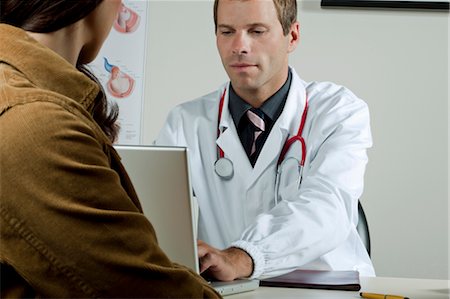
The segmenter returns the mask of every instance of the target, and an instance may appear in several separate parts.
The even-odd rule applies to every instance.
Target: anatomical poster
[[[116,144],[131,144],[136,145],[141,143],[141,132],[144,100],[145,64],[147,28],[147,1],[128,1],[124,0],[109,35],[97,57],[89,66],[94,73],[99,79],[103,86],[109,101],[118,103],[119,109],[119,122],[121,129]]]

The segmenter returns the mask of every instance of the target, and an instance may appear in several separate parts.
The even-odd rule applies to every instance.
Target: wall
[[[450,113],[450,91],[447,83],[447,110],[448,108],[447,117],[447,138],[448,142],[447,147],[447,160],[448,164],[447,177],[447,203],[448,211],[447,215],[448,225],[450,231],[450,210],[449,195],[450,177],[449,175],[450,171],[450,159],[448,158],[450,149],[450,138],[448,137],[450,133],[449,131],[450,125],[450,121],[449,117]],[[450,237],[448,237],[448,266],[447,264],[448,276],[446,277],[450,278]],[[447,48],[449,54],[450,52],[450,21],[447,21],[447,35],[448,33],[447,40],[448,43]],[[447,55],[447,61],[448,65],[447,70],[447,82],[450,81],[450,59]],[[450,20],[450,16],[447,18]]]
[[[372,240],[372,259],[379,276],[408,277],[448,279],[449,228],[448,179],[448,122],[449,44],[448,13],[419,11],[342,9],[321,9],[319,0],[299,2],[299,19],[301,23],[301,42],[296,52],[291,55],[291,63],[305,80],[332,81],[345,85],[366,101],[370,108],[374,146],[369,152],[370,161],[366,172],[366,187],[362,200],[369,222]],[[176,104],[199,96],[213,90],[227,79],[216,50],[211,1],[151,1],[149,7],[150,42],[147,63],[147,83],[143,140],[147,144],[152,142],[163,123],[167,113]]]

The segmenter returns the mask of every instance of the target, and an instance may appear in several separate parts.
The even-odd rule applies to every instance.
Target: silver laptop
[[[115,148],[119,154],[137,193],[145,214],[152,224],[156,232],[159,245],[171,260],[188,267],[199,273],[196,231],[197,226],[195,214],[197,205],[193,202],[189,166],[188,149],[184,147],[138,146],[132,146],[116,145]],[[226,295],[253,290],[259,286],[259,280],[237,280],[230,282],[211,282],[212,286],[222,295]]]

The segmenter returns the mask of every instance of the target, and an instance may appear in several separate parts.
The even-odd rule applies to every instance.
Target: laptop
[[[140,200],[144,213],[152,224],[156,232],[159,245],[172,261],[187,266],[199,274],[199,267],[197,251],[197,207],[192,197],[192,191],[188,153],[188,149],[184,147],[150,146],[134,146],[116,145],[115,148],[121,157],[124,166],[131,180]],[[259,281],[242,279],[229,282],[210,282],[217,292],[223,296],[253,290],[259,286]]]

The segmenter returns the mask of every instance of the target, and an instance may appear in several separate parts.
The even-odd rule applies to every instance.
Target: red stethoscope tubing
[[[306,101],[304,109],[302,115],[301,120],[297,134],[287,139],[280,154],[277,165],[280,165],[292,144],[297,141],[301,143],[302,149],[302,156],[299,164],[303,167],[305,162],[306,156],[306,143],[303,137],[302,138],[302,133],[304,128],[307,116],[308,108],[308,99],[306,96]],[[218,114],[217,137],[218,139],[220,135],[220,129],[219,127],[221,119],[226,89],[225,89],[221,97],[219,105]],[[217,146],[219,158],[224,158],[224,151],[218,146]]]
[[[226,92],[226,89],[225,89],[221,97],[219,105],[218,116],[217,133],[217,139],[219,138],[220,134],[220,127],[219,129],[222,113],[224,100]],[[219,158],[224,158],[224,151],[217,145],[218,150],[219,154]]]
[[[280,165],[281,163],[284,159],[287,152],[291,146],[295,141],[299,141],[301,143],[302,149],[302,156],[300,162],[300,166],[304,166],[305,161],[306,157],[306,143],[302,135],[303,130],[306,120],[308,108],[308,101],[306,97],[306,99],[305,108],[304,108],[299,128],[297,134],[289,138],[288,139],[285,143],[281,152],[277,165]]]

